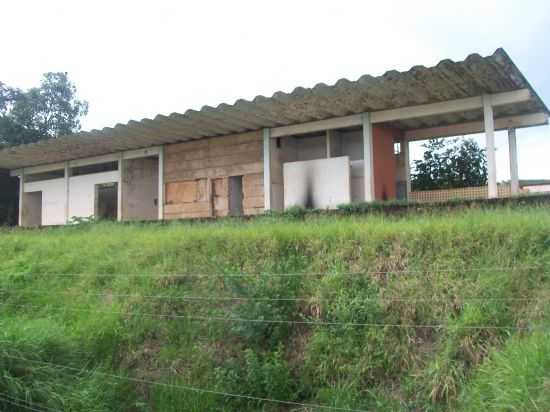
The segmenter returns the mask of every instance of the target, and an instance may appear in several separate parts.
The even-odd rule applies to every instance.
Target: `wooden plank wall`
[[[263,152],[261,131],[246,133],[180,143],[165,146],[165,176],[166,192],[165,219],[219,216],[227,216],[229,211],[228,177],[233,176],[243,176],[243,214],[248,215],[262,213],[264,204],[263,187]]]

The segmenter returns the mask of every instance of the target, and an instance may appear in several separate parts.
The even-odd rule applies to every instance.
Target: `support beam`
[[[374,177],[374,167],[373,144],[373,131],[369,113],[364,113],[362,116],[363,138],[364,175],[364,183],[365,201],[370,202],[375,200]]]
[[[484,121],[477,121],[444,126],[409,130],[405,131],[405,137],[410,140],[424,140],[434,138],[458,136],[462,136],[471,134],[484,133]],[[540,112],[531,114],[504,117],[495,119],[495,130],[506,130],[512,128],[519,128],[536,126],[548,124],[549,118],[547,113]]]
[[[331,132],[332,131],[328,130],[326,132],[326,157],[329,158],[331,157]]]
[[[468,98],[421,105],[412,106],[395,109],[385,110],[370,113],[370,123],[377,123],[423,117],[443,114],[460,112],[479,109],[483,108],[484,96],[477,96]],[[356,114],[347,116],[339,117],[287,126],[276,127],[271,129],[271,136],[272,138],[350,127],[362,125],[362,114]],[[528,89],[521,89],[513,91],[490,95],[492,102],[492,106],[496,106],[516,103],[529,100],[531,96]]]
[[[164,169],[165,151],[165,147],[163,146],[159,148],[158,159],[158,201],[157,199],[158,207],[158,220],[164,220],[165,191],[164,176],[165,167]]]
[[[484,101],[488,96],[491,100],[492,106],[497,106],[525,101],[530,99],[530,93],[528,89],[521,89],[516,91],[500,93],[486,96],[481,96],[422,105],[376,112],[372,112],[372,123],[394,121],[451,113],[463,112],[478,109],[484,107]]]
[[[121,153],[125,159],[132,159],[158,155],[162,147],[160,146],[147,147],[149,148],[131,150],[120,152],[115,152],[105,155],[96,156],[72,160],[68,161],[69,167],[71,168],[109,162],[114,162],[119,160]],[[57,170],[62,170],[65,166],[65,162],[60,162],[58,163],[26,167],[25,172],[27,175]],[[21,169],[14,169],[10,171],[10,176],[17,176],[21,174]]]
[[[519,188],[518,165],[517,151],[516,134],[516,129],[511,127],[508,131],[509,154],[510,166],[511,188],[511,194],[515,195],[519,194]]]
[[[263,155],[264,177],[264,210],[266,211],[271,210],[271,193],[272,195],[271,186],[271,130],[266,127],[263,131]]]
[[[493,113],[492,100],[491,96],[484,96],[483,101],[484,124],[486,137],[487,169],[488,167],[488,198],[498,198],[498,192],[496,176],[496,158],[494,120]]]
[[[356,126],[360,126],[362,121],[361,118],[361,114],[332,118],[324,120],[310,122],[286,126],[277,127],[271,129],[271,136],[272,138],[309,133],[314,132],[319,132],[327,130],[337,129]]]

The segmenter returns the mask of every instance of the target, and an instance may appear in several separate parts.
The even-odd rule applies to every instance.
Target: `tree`
[[[411,183],[414,190],[429,190],[449,188],[455,188],[487,185],[487,164],[485,151],[472,139],[456,139],[432,139],[422,146],[425,150],[423,159],[414,161],[413,170],[411,174]]]
[[[88,102],[76,99],[76,88],[68,78],[67,73],[55,72],[44,73],[39,87],[32,88],[26,91],[10,87],[0,81],[0,146],[10,146],[54,138],[74,133],[80,130],[80,117],[87,114]]]

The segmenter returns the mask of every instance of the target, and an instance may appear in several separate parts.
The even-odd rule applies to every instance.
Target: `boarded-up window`
[[[188,181],[170,182],[166,184],[166,204],[176,204],[185,203],[202,202],[207,201],[207,179],[200,179]]]

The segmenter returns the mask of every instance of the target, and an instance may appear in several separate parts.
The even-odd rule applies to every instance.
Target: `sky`
[[[82,121],[83,130],[97,129],[148,117],[233,102],[240,98],[251,99],[259,94],[268,96],[279,90],[290,91],[298,86],[311,87],[320,82],[331,84],[344,77],[353,81],[364,74],[380,75],[389,70],[407,70],[415,65],[433,66],[443,59],[463,60],[470,53],[491,54],[499,47],[504,47],[542,99],[550,106],[550,4],[549,0],[497,1],[347,1],[343,0],[211,1],[153,1],[93,0],[4,1],[2,5],[2,32],[0,63],[0,80],[13,87],[28,88],[38,85],[42,74],[49,71],[65,71],[77,86],[79,98],[89,101],[89,113]],[[519,176],[524,179],[550,178],[550,126],[518,130]],[[497,179],[509,179],[508,149],[506,132],[497,132]],[[422,148],[415,142],[411,147],[411,159],[416,159],[422,156]],[[484,137],[476,136],[477,140],[484,146]]]

